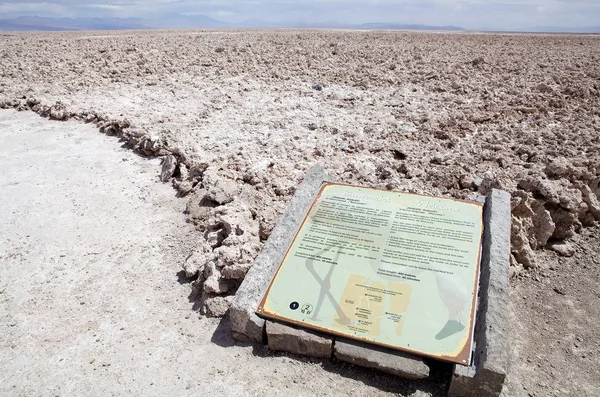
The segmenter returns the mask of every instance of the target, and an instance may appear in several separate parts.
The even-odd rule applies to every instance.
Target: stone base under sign
[[[430,373],[430,368],[422,358],[409,354],[359,342],[352,340],[340,338],[336,338],[334,346],[334,356],[339,360],[365,367],[377,369],[406,379],[425,379],[429,377]]]
[[[305,330],[275,322],[266,320],[266,331],[269,350],[282,351],[305,356],[323,358],[330,358],[332,355],[334,338],[311,330]]]
[[[509,349],[508,340],[510,321],[508,309],[511,212],[510,200],[512,196],[507,192],[495,189],[487,196],[484,211],[484,228],[478,302],[475,326],[473,361],[471,367],[456,366],[450,383],[449,396],[498,396],[501,392],[508,368],[509,358]]]
[[[429,366],[420,358],[409,354],[391,350],[343,338],[337,338],[314,331],[301,329],[297,327],[283,324],[274,321],[266,320],[266,331],[269,349],[276,351],[282,351],[299,355],[321,358],[329,358],[334,357],[339,360],[361,366],[375,369],[408,379],[424,379],[429,377],[430,371]]]
[[[258,317],[255,312],[276,271],[322,184],[330,179],[321,167],[316,166],[310,169],[244,280],[237,293],[230,309],[230,315],[233,337],[237,340],[268,345],[270,349],[314,357],[331,357],[360,366],[373,368],[408,379],[423,379],[429,377],[429,367],[421,357],[303,329],[265,320]],[[498,396],[501,392],[508,365],[508,334],[509,330],[508,301],[508,274],[510,247],[510,194],[499,190],[492,190],[486,200],[484,212],[484,232],[480,281],[475,333],[475,348],[473,352],[473,365],[469,367],[455,366],[453,373],[449,373],[449,396]]]

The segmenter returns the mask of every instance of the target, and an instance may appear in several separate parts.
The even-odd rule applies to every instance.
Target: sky
[[[330,22],[354,24],[373,22],[460,26],[468,29],[487,28],[513,29],[542,26],[583,27],[600,25],[600,0],[195,0],[116,0],[112,1],[94,0],[18,0],[14,1],[0,1],[0,19],[13,18],[19,16],[72,17],[159,17],[168,13],[205,15],[226,22],[240,22],[247,19],[260,19],[264,21],[277,23],[294,22]]]

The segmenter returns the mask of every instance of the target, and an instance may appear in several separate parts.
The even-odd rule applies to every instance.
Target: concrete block
[[[500,396],[508,368],[509,358],[509,346],[508,342],[510,329],[509,305],[509,277],[511,215],[510,194],[504,191],[493,189],[487,198],[484,210],[484,230],[477,315],[475,329],[475,346],[472,365],[470,367],[456,366],[450,383],[449,396]]]
[[[257,316],[256,314],[252,314],[247,320],[245,332],[241,333],[237,331],[232,331],[232,335],[234,339],[239,341],[246,342],[254,342],[264,344],[266,344],[265,333],[265,320]]]
[[[248,339],[255,342],[262,343],[262,331],[258,332],[264,322],[256,317],[255,312],[278,267],[311,205],[314,198],[324,182],[328,181],[328,177],[323,168],[319,166],[313,166],[307,173],[302,183],[297,190],[264,246],[262,250],[256,259],[237,292],[230,308],[230,316],[233,336],[238,340]]]
[[[337,359],[360,366],[365,367],[372,368],[404,378],[409,379],[424,379],[429,377],[430,369],[421,358],[410,354],[346,339],[337,338],[334,345],[334,355]]]
[[[282,351],[305,356],[323,358],[331,358],[333,347],[333,337],[324,335],[313,331],[303,330],[290,326],[267,320],[266,323],[266,331],[269,350]]]

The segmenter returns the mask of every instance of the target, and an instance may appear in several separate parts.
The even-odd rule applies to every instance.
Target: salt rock
[[[600,178],[597,178],[591,182],[589,186],[591,190],[596,196],[599,200],[600,198]],[[599,170],[600,170],[600,165],[598,166]]]
[[[215,249],[212,251],[213,257],[211,264],[212,280],[207,274],[207,281],[211,283],[205,290],[222,290],[226,285],[222,283],[217,286],[216,280],[242,280],[262,247],[260,242],[258,221],[254,219],[250,210],[242,203],[235,202],[225,206],[220,206],[213,209],[208,224],[207,242]]]
[[[546,200],[551,203],[558,204],[560,201],[558,193],[553,185],[551,181],[544,179],[540,177],[529,176],[518,183],[518,188],[525,190],[525,191],[530,192],[543,197]]]
[[[182,181],[186,181],[187,180],[189,176],[189,172],[188,168],[184,163],[180,163],[179,166],[179,174]]]
[[[252,165],[248,171],[252,173],[259,173],[264,172],[269,168],[273,167],[274,163],[272,159],[266,158],[267,159],[263,159]]]
[[[534,214],[532,218],[533,230],[529,230],[533,233],[535,243],[531,245],[533,249],[543,247],[554,233],[556,226],[549,211],[538,201],[533,201],[531,206]]]
[[[267,206],[262,209],[258,215],[259,227],[259,238],[263,241],[267,239],[270,235],[277,221],[279,214],[276,209],[272,206]]]
[[[67,109],[66,105],[60,102],[57,102],[57,103],[50,107],[49,114],[51,119],[58,120],[67,120],[69,117],[69,113]]]
[[[573,256],[575,252],[575,247],[570,243],[566,242],[562,241],[564,242],[556,242],[549,245],[549,248],[556,252],[560,255],[565,257],[569,257]]]
[[[202,182],[203,186],[206,191],[206,197],[220,205],[228,204],[233,201],[235,197],[239,194],[240,188],[238,184],[233,180],[219,176],[214,170],[210,169],[204,172]]]
[[[230,291],[233,287],[231,283],[222,278],[220,271],[216,267],[216,265],[212,262],[210,262],[205,265],[204,269],[204,273],[205,279],[203,286],[204,292],[211,294],[224,294]]]
[[[199,248],[187,258],[183,266],[183,270],[185,271],[186,277],[191,278],[199,275],[203,272],[205,264],[210,262],[213,258],[212,250],[210,248],[204,241],[202,241]]]
[[[530,245],[528,236],[522,224],[521,220],[517,218],[513,218],[511,226],[511,248],[515,259],[525,267],[528,268],[536,267],[537,263],[536,264],[534,253]]]
[[[231,246],[233,241],[238,244],[244,243],[248,241],[258,239],[258,225],[255,219],[253,219],[251,211],[242,203],[236,203],[233,205],[215,207],[212,216],[208,221],[209,230],[222,230],[224,237],[223,244]]]
[[[577,185],[582,195],[582,199],[587,205],[589,211],[596,220],[600,221],[600,202],[597,195],[595,194],[589,186],[582,183],[580,183]]]
[[[460,177],[459,184],[462,189],[469,189],[474,186],[474,179],[472,176],[468,175],[464,175]]]
[[[536,249],[545,246],[547,242],[553,235],[556,227],[553,220],[550,212],[545,207],[543,202],[535,199],[525,192],[521,191],[517,191],[513,193],[512,213],[515,218],[519,219],[519,226],[526,236],[530,243],[531,248]]]
[[[563,179],[560,184],[562,188],[559,193],[559,202],[561,207],[565,209],[575,213],[579,212],[579,208],[583,202],[582,192],[578,189],[576,189],[569,187],[570,183]]]
[[[565,175],[569,172],[570,162],[566,158],[562,157],[558,157],[550,161],[547,165],[545,171],[547,175],[551,176],[560,177]]]
[[[536,90],[543,93],[551,93],[554,91],[550,86],[545,83],[539,83],[539,84],[535,86]]]
[[[521,190],[517,190],[512,193],[511,200],[511,209],[512,215],[520,218],[533,216],[533,212],[531,208],[528,204],[531,196],[530,194]]]
[[[203,228],[206,226],[205,224],[208,220],[214,207],[218,206],[218,204],[208,198],[204,189],[198,189],[190,197],[187,203],[185,212],[193,223]]]
[[[589,212],[586,213],[582,215],[580,215],[578,219],[582,226],[588,227],[593,226],[596,222],[596,220],[593,215]]]
[[[205,299],[201,309],[202,313],[209,317],[221,317],[225,316],[228,312],[234,297],[233,295],[229,296],[220,296],[208,297]]]
[[[294,193],[295,191],[295,186],[288,181],[284,180],[280,180],[276,181],[272,181],[271,185],[276,196],[288,196]]]
[[[239,280],[243,280],[253,263],[245,263],[243,264],[236,264],[225,267],[221,271],[223,278],[228,279]]]
[[[351,172],[355,175],[360,178],[367,179],[372,175],[376,175],[376,167],[374,163],[365,159],[359,159],[350,161],[346,168],[345,172]]]
[[[584,203],[582,192],[578,189],[573,187],[570,181],[565,179],[553,180],[548,180],[538,176],[530,176],[520,181],[518,187],[537,196],[541,196],[547,203],[559,205],[563,209],[575,213],[575,217],[579,216],[581,211],[585,211],[587,209],[581,204]]]
[[[215,263],[217,268],[221,269],[227,266],[232,265],[242,259],[241,256],[240,247],[236,245],[232,246],[223,246],[219,247],[214,250],[215,256]]]
[[[205,237],[206,238],[206,242],[213,248],[219,247],[222,243],[225,237],[225,231],[222,229],[218,229],[213,231],[207,232],[207,233]]]
[[[177,161],[176,157],[172,155],[167,155],[163,160],[160,176],[160,180],[163,182],[167,182],[174,174],[176,170],[177,165]]]
[[[262,247],[259,236],[259,226],[258,222],[246,205],[238,200],[224,205],[220,205],[208,197],[205,190],[194,193],[190,200],[186,210],[200,229],[204,231],[205,244],[210,252],[204,253],[204,292],[211,294],[224,294],[233,292],[239,283],[239,280],[243,279],[249,268]],[[199,266],[191,264],[190,272]]]
[[[478,188],[478,192],[483,195],[488,195],[493,188],[499,188],[500,186],[496,175],[490,171],[485,172],[481,181]]]
[[[174,187],[179,191],[180,195],[180,196],[184,196],[191,192],[193,188],[193,183],[189,181],[177,181],[175,182],[174,183]]]
[[[567,239],[571,237],[575,234],[575,231],[582,227],[575,214],[561,208],[558,208],[551,212],[552,219],[555,225],[555,229],[551,238],[560,240]]]

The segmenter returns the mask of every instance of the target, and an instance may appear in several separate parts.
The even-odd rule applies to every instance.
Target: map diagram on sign
[[[402,335],[403,315],[407,309],[410,296],[411,285],[390,282],[386,284],[368,279],[359,275],[350,275],[340,301],[341,309],[350,316],[346,318],[348,332],[354,332],[375,337],[381,336],[382,322],[389,322],[397,324],[394,328],[396,335]],[[340,317],[333,320],[340,323]]]
[[[466,365],[470,360],[482,226],[482,208],[480,204],[442,198],[394,192],[337,184],[325,184],[320,191],[278,270],[257,311],[259,315],[379,345],[412,352]]]

